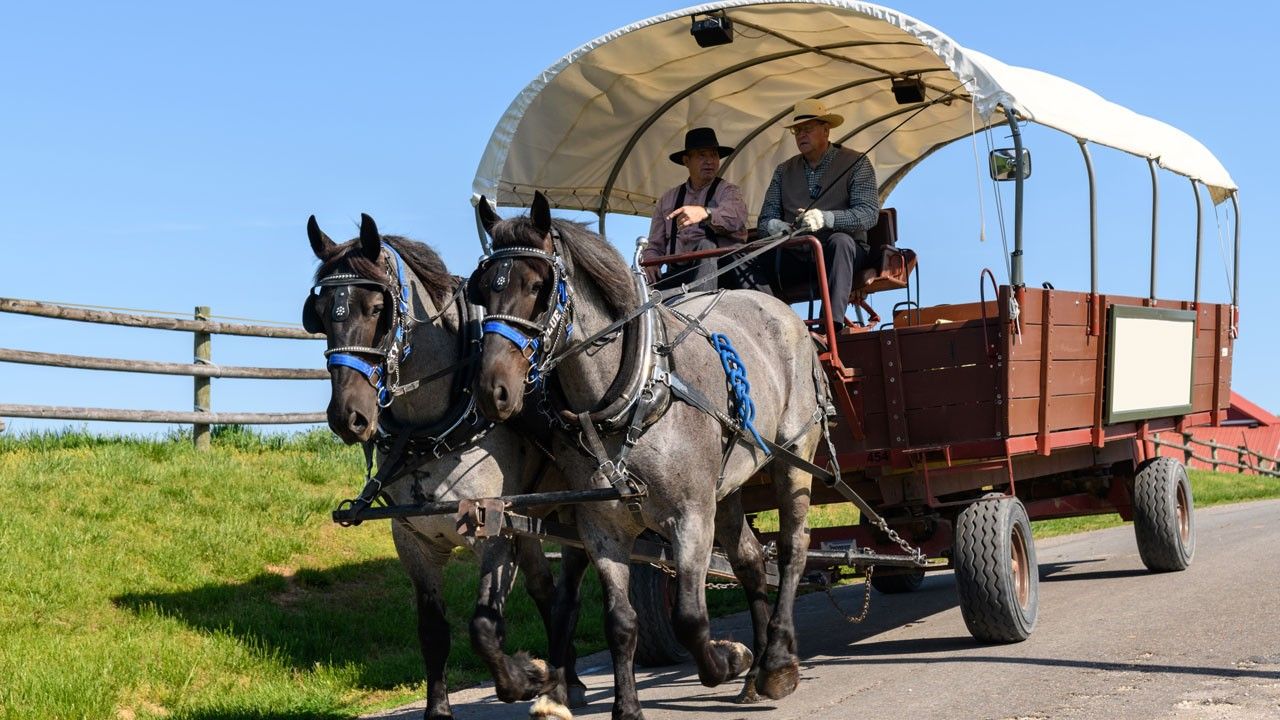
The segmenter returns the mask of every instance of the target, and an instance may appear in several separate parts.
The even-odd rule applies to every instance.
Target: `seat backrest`
[[[897,234],[896,230],[897,216],[896,208],[880,208],[877,224],[868,230],[868,240],[873,258],[878,258],[880,249],[887,246],[896,247]]]

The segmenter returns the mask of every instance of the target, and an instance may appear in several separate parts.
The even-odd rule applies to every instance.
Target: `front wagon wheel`
[[[1182,571],[1190,565],[1195,549],[1195,529],[1192,491],[1184,465],[1173,458],[1157,457],[1143,464],[1135,475],[1133,501],[1135,535],[1140,555],[1145,566],[1153,572]]]
[[[958,516],[955,528],[953,558],[961,611],[972,637],[985,642],[1019,642],[1029,637],[1037,621],[1039,580],[1035,548],[1025,507],[1018,498],[1002,496],[978,501],[966,507]]]

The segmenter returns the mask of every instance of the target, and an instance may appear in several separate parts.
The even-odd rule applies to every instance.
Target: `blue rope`
[[[750,387],[746,369],[728,337],[720,333],[713,333],[710,338],[714,348],[719,354],[726,377],[734,393],[737,418],[741,426],[750,433],[767,456],[771,454],[769,450],[753,424],[755,413],[754,404],[750,397]]]

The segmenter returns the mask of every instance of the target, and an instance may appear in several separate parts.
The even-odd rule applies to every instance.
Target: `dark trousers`
[[[832,315],[837,327],[844,322],[844,313],[849,301],[855,274],[869,264],[870,248],[864,231],[854,234],[826,229],[814,233],[821,241],[827,278],[828,291],[833,304]],[[817,277],[811,250],[808,246],[782,249],[771,254],[771,259],[779,284],[785,287],[810,286],[810,297],[820,297],[820,292],[817,288]]]
[[[718,258],[710,257],[688,263],[670,264],[654,287],[662,290],[679,287],[681,285],[691,286],[698,281],[715,274],[720,267],[732,264],[741,257],[737,253]],[[697,291],[706,291],[720,289],[748,289],[771,293],[768,276],[757,258],[734,268],[714,279],[690,289]],[[700,242],[692,251],[710,250],[719,247],[708,239]]]

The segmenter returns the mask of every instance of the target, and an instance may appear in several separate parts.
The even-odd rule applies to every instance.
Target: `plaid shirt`
[[[848,209],[833,209],[834,229],[838,231],[851,231],[868,230],[878,222],[879,203],[875,173],[871,164],[864,154],[855,164],[847,180],[850,203]],[[766,234],[764,228],[769,219],[782,219],[782,169],[781,164],[775,171],[766,193],[758,221],[762,236]],[[832,143],[815,169],[806,160],[803,164],[811,197],[815,197],[820,191],[822,179],[836,153],[837,146]]]

